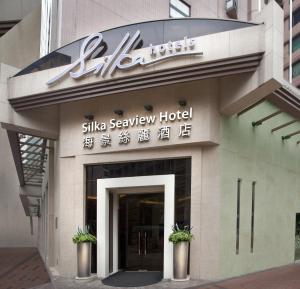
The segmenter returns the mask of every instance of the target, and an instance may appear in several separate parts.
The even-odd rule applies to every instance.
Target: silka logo
[[[48,86],[54,84],[67,74],[74,79],[78,79],[89,74],[99,75],[103,78],[107,75],[113,75],[116,69],[123,70],[127,70],[139,66],[146,66],[172,58],[188,55],[201,55],[204,53],[193,51],[195,47],[195,40],[186,37],[182,40],[173,42],[169,41],[168,43],[154,46],[151,43],[149,48],[151,59],[147,60],[142,56],[133,56],[129,54],[139,39],[140,41],[140,31],[137,31],[131,39],[129,32],[127,32],[115,50],[112,55],[104,57],[104,60],[87,69],[86,66],[86,61],[97,51],[102,51],[105,47],[102,34],[100,33],[95,33],[86,38],[83,43],[80,50],[80,57],[73,63],[59,74],[47,82]]]

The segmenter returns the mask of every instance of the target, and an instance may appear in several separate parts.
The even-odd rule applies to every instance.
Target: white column
[[[99,179],[97,185],[97,274],[99,278],[104,278],[108,276],[109,272],[109,193],[106,187],[100,183],[103,180]]]
[[[169,279],[173,278],[173,243],[169,242],[168,238],[172,231],[172,227],[174,224],[175,199],[175,175],[168,175],[165,179],[164,206],[164,262],[163,279]]]

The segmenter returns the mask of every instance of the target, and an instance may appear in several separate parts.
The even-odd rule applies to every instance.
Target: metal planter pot
[[[90,277],[91,271],[91,242],[84,242],[82,243],[78,243],[77,246],[77,277],[80,278],[85,278]]]
[[[188,277],[187,273],[188,265],[188,256],[189,246],[189,242],[180,242],[176,244],[174,244],[174,257],[173,261],[174,275],[174,279],[177,280],[186,280]]]

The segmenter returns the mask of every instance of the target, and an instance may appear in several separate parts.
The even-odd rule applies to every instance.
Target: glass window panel
[[[176,10],[174,8],[170,7],[170,17],[175,18],[182,18],[186,17],[186,16],[180,13]]]
[[[298,23],[300,22],[300,8],[299,8],[293,12],[293,20],[292,18],[293,26],[294,26]]]
[[[294,65],[293,63],[292,70],[292,76],[293,78],[299,75],[300,75],[300,60],[298,63],[297,61]]]
[[[292,52],[293,52],[299,49],[300,47],[300,35],[296,36],[292,41]]]
[[[170,7],[171,7],[175,10],[177,10],[180,14],[186,16],[184,17],[189,17],[190,15],[190,8],[187,4],[182,1],[178,0],[170,0]]]

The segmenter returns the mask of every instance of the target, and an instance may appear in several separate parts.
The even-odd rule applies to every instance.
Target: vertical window
[[[241,179],[238,179],[237,184],[237,207],[236,224],[236,254],[239,254],[239,240],[240,222],[240,197],[241,183]]]
[[[299,75],[300,75],[300,61],[299,61],[295,63],[294,63],[292,67],[292,76],[293,78]]]
[[[296,36],[294,39],[293,37],[292,44],[292,52],[294,52],[300,48],[300,35]]]
[[[293,13],[292,20],[292,26],[296,26],[295,25],[300,22],[300,8],[296,9]]]
[[[190,17],[191,15],[191,8],[188,4],[181,0],[170,0],[170,17],[173,18],[179,18]]]
[[[43,0],[41,6],[41,21],[40,42],[40,57],[47,55],[50,52],[51,48],[51,33],[52,17],[53,1],[51,0]]]
[[[256,181],[252,182],[252,197],[251,220],[251,243],[250,247],[251,253],[253,253],[254,243],[254,221],[255,205],[255,190],[256,182],[254,182]]]

